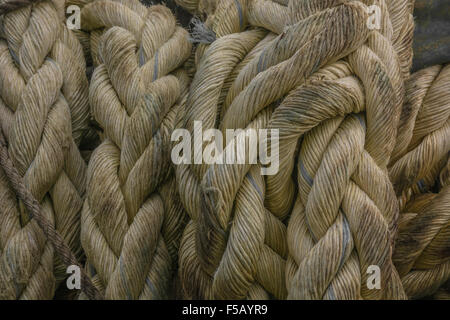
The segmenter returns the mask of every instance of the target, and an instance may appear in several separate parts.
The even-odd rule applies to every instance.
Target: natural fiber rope
[[[23,182],[21,177],[9,157],[7,145],[3,134],[0,129],[0,176],[2,188],[8,188],[5,183],[4,177],[6,176],[16,195],[22,200],[30,215],[30,219],[33,219],[41,229],[45,236],[61,259],[66,266],[76,265],[80,267],[81,279],[81,289],[89,298],[98,300],[103,298],[94,286],[81,265],[63,239],[53,226],[42,213],[42,209],[39,203],[28,190]],[[10,194],[9,198],[13,201],[9,202],[14,206],[13,194]],[[6,223],[6,220],[0,220]]]
[[[450,88],[450,65],[444,66],[438,65],[416,72],[406,84],[408,98],[403,108],[397,137],[396,154],[389,169],[389,173],[397,194],[400,198],[401,207],[415,195],[426,192],[434,185],[437,176],[447,161],[447,155],[450,150],[450,100],[449,96]]]
[[[406,294],[412,299],[445,295],[445,287],[450,278],[450,182],[448,178],[450,147],[450,67],[438,65],[421,70],[412,75],[407,84],[407,100],[403,108],[397,139],[398,160],[390,167],[390,175],[399,198],[402,211],[393,260],[401,277]],[[431,193],[437,189],[439,193]]]
[[[264,208],[263,199],[265,184],[257,166],[246,175],[249,166],[236,166],[243,189],[238,190],[241,184],[230,178],[229,182],[234,183],[233,190],[227,188],[231,195],[227,195],[227,199],[232,202],[236,201],[233,212],[229,212],[220,221],[220,230],[202,230],[202,213],[215,204],[203,202],[200,183],[207,169],[206,165],[191,166],[182,166],[177,167],[177,178],[180,194],[186,208],[192,219],[185,231],[180,252],[180,275],[185,296],[195,298],[268,298],[270,294],[279,299],[286,297],[286,290],[284,284],[284,259],[286,255],[285,236],[285,226]],[[245,30],[246,25],[245,2],[222,1],[216,11],[215,20],[210,22],[216,26],[214,31],[218,38],[204,54],[192,84],[182,127],[192,131],[194,120],[202,120],[204,129],[215,127],[216,116],[221,114],[219,109],[226,95],[228,78],[228,88],[239,69],[245,65],[245,57],[256,53],[264,47],[256,45],[268,34],[263,29],[253,30],[227,36],[226,34]],[[265,128],[271,112],[267,110],[260,113],[246,128]],[[239,241],[244,237],[250,241]],[[202,239],[203,235],[210,239]],[[230,238],[226,239],[229,232]]]
[[[0,3],[0,15],[25,7],[29,5],[37,2],[41,0],[1,0]]]
[[[218,126],[224,131],[228,128],[265,127],[280,129],[280,169],[278,175],[263,178],[254,175],[255,167],[240,165],[205,165],[179,166],[177,172],[180,196],[192,220],[186,228],[180,252],[180,275],[186,295],[196,298],[244,298],[267,297],[267,291],[281,299],[285,290],[279,281],[282,274],[277,267],[284,264],[282,251],[274,252],[277,242],[269,244],[265,223],[269,217],[283,219],[290,211],[295,194],[291,175],[294,165],[296,145],[304,133],[311,130],[303,144],[299,176],[300,195],[290,219],[288,234],[290,259],[287,268],[287,286],[290,298],[405,298],[400,281],[391,261],[392,242],[396,229],[398,210],[396,198],[386,172],[390,154],[394,148],[397,123],[403,99],[403,79],[407,77],[410,63],[412,20],[410,3],[405,2],[377,2],[383,10],[382,30],[368,33],[366,8],[358,1],[289,2],[288,7],[269,1],[220,1],[214,15],[215,20],[206,23],[217,36],[217,41],[198,49],[198,69],[192,84],[185,117],[185,127],[192,132],[193,120],[202,120],[204,129]],[[383,273],[382,290],[368,291],[365,285],[367,266],[377,264]],[[258,29],[243,31],[248,23],[282,34],[275,38]],[[347,115],[366,111],[366,118]],[[293,25],[284,24],[291,16]],[[276,106],[274,114],[268,106]],[[346,56],[348,61],[337,61]]]
[[[85,63],[80,44],[63,23],[64,11],[63,2],[40,1],[35,4],[13,11],[2,16],[0,48],[0,101],[1,125],[8,142],[10,157],[29,191],[41,205],[44,214],[64,239],[66,243],[78,257],[81,252],[79,238],[80,214],[85,186],[85,165],[77,146],[87,131],[88,111],[87,80],[85,76]],[[10,299],[49,299],[53,297],[55,285],[66,277],[66,267],[58,256],[54,262],[52,246],[28,215],[22,203],[3,214],[2,219],[8,222],[8,230],[2,231],[0,275],[2,286],[2,297]]]
[[[97,65],[91,80],[90,99],[93,116],[103,130],[104,141],[94,152],[89,163],[87,185],[87,197],[82,216],[82,242],[87,258],[87,268],[97,288],[109,299],[160,299],[169,297],[169,283],[172,279],[172,267],[176,262],[179,235],[184,213],[171,187],[174,181],[170,180],[170,138],[178,112],[182,107],[189,80],[183,70],[177,70],[187,58],[191,50],[186,31],[178,26],[169,9],[159,5],[148,8],[135,1],[120,1],[100,0],[87,4],[82,11],[82,28],[91,33],[91,49]]]
[[[437,194],[425,194],[419,197],[406,208],[403,220],[399,230],[394,257],[394,261],[401,277],[405,291],[409,298],[416,299],[432,295],[437,292],[440,287],[450,280],[450,258],[449,254],[450,242],[450,186],[446,186]]]
[[[215,10],[217,4],[217,0],[175,0],[176,4],[182,7],[191,13],[195,15],[203,15],[207,16],[212,14]]]

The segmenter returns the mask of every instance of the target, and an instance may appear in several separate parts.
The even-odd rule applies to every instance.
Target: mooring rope
[[[420,196],[409,205],[405,211],[407,213],[401,224],[396,245],[395,253],[393,258],[399,273],[402,279],[403,286],[408,297],[412,299],[416,299],[431,296],[437,292],[450,278],[450,262],[448,252],[450,245],[450,186],[446,186],[437,194],[428,193]]]
[[[31,194],[40,204],[44,215],[54,226],[77,257],[81,256],[81,248],[79,239],[80,217],[85,187],[85,165],[77,146],[88,130],[88,85],[85,73],[85,62],[80,44],[71,32],[64,26],[64,2],[38,1],[34,4],[3,14],[2,19],[0,46],[0,106],[2,117],[1,126],[8,142],[9,156]],[[0,275],[2,287],[2,297],[10,299],[49,299],[53,297],[55,286],[67,276],[65,264],[56,255],[54,262],[53,247],[27,213],[23,204],[19,203],[8,211],[9,230],[2,234]]]
[[[137,0],[0,0],[0,299],[51,299],[66,276],[67,266],[80,266],[82,299],[423,299],[449,299],[450,291],[450,65],[436,65],[411,74],[414,0],[174,0],[194,16],[189,33],[178,25],[171,11],[163,5],[146,6]],[[226,147],[230,128],[239,130],[233,142],[245,143],[246,163],[207,163],[204,154],[228,161],[218,146]],[[173,152],[179,141],[172,141],[175,128],[192,138],[189,145],[190,160],[174,165]],[[65,23],[67,6],[81,7],[81,30],[69,30]],[[280,160],[275,171],[267,175],[267,158],[276,159]],[[219,135],[204,142],[206,129],[214,129]],[[256,146],[259,155],[249,159]],[[254,138],[246,130],[257,130]],[[257,136],[264,128],[266,136]]]
[[[53,225],[44,215],[39,203],[33,196],[24,184],[21,177],[9,157],[6,141],[0,129],[0,182],[3,208],[6,212],[0,216],[0,220],[2,227],[2,234],[8,233],[13,216],[9,213],[19,214],[16,205],[16,195],[22,200],[33,220],[30,224],[37,224],[60,258],[66,266],[77,266],[80,268],[81,280],[81,289],[89,298],[98,300],[103,298],[93,285],[90,279],[77,259]],[[50,283],[43,283],[44,288],[52,284]],[[36,234],[41,232],[33,227]],[[11,192],[10,185],[15,193]]]
[[[226,129],[257,127],[280,130],[280,167],[277,174],[263,178],[255,176],[255,167],[247,165],[180,165],[177,171],[180,195],[191,218],[184,235],[180,255],[180,276],[187,296],[205,298],[249,298],[271,295],[277,297],[326,299],[363,298],[367,299],[406,298],[391,259],[392,246],[397,223],[398,205],[387,171],[388,162],[395,145],[396,130],[404,95],[403,82],[408,75],[411,48],[412,16],[409,2],[377,2],[383,14],[380,30],[368,30],[368,8],[360,1],[289,2],[287,7],[275,1],[220,1],[210,23],[218,39],[202,48],[186,109],[185,121],[186,129],[193,131],[193,120],[201,120],[204,127]],[[265,223],[283,220],[291,212],[286,241],[289,247],[289,257],[286,269],[286,287],[280,284],[281,269],[286,255],[267,239],[269,233]],[[380,290],[369,290],[366,285],[368,275],[366,271],[370,265],[378,265],[383,276]],[[296,147],[303,136],[298,164],[299,195],[292,213],[291,209],[296,195],[291,174],[295,165]],[[221,5],[229,12],[225,24],[230,35],[219,33]],[[281,13],[270,15],[274,8],[280,9]],[[247,24],[264,28],[246,29]],[[246,202],[239,206],[240,193]],[[266,283],[266,274],[272,274]],[[255,239],[246,242],[240,239]],[[286,18],[277,20],[274,16]]]
[[[448,178],[450,156],[450,66],[437,65],[419,71],[412,75],[406,84],[407,88],[407,100],[403,108],[397,138],[398,160],[390,167],[390,174],[402,208],[397,239],[393,259],[402,281],[405,291],[409,298],[416,299],[446,294],[446,284],[450,279],[450,263],[448,251],[450,247],[450,182]]]
[[[91,42],[91,51],[95,52],[97,64],[91,80],[90,99],[93,117],[103,130],[104,140],[91,156],[88,169],[87,188],[87,198],[82,215],[82,242],[87,258],[87,268],[97,288],[104,294],[106,299],[163,299],[170,295],[169,289],[172,279],[172,267],[176,258],[178,232],[183,218],[183,209],[177,203],[177,198],[170,189],[173,183],[170,179],[170,137],[189,82],[183,70],[177,70],[189,56],[191,48],[186,31],[178,26],[170,10],[161,5],[146,7],[135,1],[120,1],[100,0],[87,4],[82,10],[82,28],[98,38]]]
[[[396,151],[396,156],[389,169],[390,177],[402,206],[415,195],[427,192],[434,185],[437,176],[447,161],[447,155],[450,149],[450,101],[449,97],[450,87],[450,66],[444,66],[438,65],[421,70],[412,75],[406,84],[408,98],[402,111],[397,138]]]
[[[189,12],[194,15],[208,16],[212,14],[214,12],[217,5],[218,0],[175,0],[176,4],[182,7]]]

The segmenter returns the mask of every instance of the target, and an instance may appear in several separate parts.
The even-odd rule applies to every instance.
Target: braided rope
[[[448,176],[450,144],[450,130],[449,126],[450,108],[449,94],[450,90],[450,67],[438,65],[415,72],[407,83],[407,100],[403,109],[397,139],[398,159],[390,169],[390,175],[395,187],[402,207],[403,207],[393,260],[401,277],[406,294],[412,299],[436,296],[436,298],[445,297],[448,293],[446,289],[447,283],[450,279],[450,263],[448,250],[450,246],[450,190]],[[439,193],[431,193],[438,188]]]
[[[426,192],[435,184],[436,177],[447,161],[447,155],[450,150],[450,101],[447,96],[450,89],[450,66],[442,66],[438,65],[416,72],[406,84],[408,98],[403,108],[397,137],[396,154],[389,169],[389,174],[402,206],[416,195]]]
[[[1,0],[0,3],[0,15],[11,12],[18,9],[25,7],[38,1],[40,0]]]
[[[273,114],[273,127],[280,127],[280,159],[280,173],[273,177],[274,191],[281,191],[278,197],[294,190],[290,184],[285,184],[293,167],[295,145],[303,134],[297,165],[298,195],[288,226],[288,243],[291,255],[288,261],[286,279],[290,298],[313,299],[405,299],[400,280],[391,260],[393,238],[396,231],[398,208],[392,186],[386,173],[388,161],[395,144],[396,125],[403,100],[403,82],[401,53],[395,48],[395,16],[391,10],[391,3],[380,0],[379,4],[383,11],[382,29],[367,34],[367,42],[348,56],[347,60],[326,67],[316,76],[319,80],[298,88],[282,104]],[[378,266],[381,272],[381,290],[373,290],[367,285],[369,276],[367,272],[370,266]],[[323,7],[308,8],[305,4],[305,13],[310,14]],[[404,22],[409,20],[410,12],[403,10]],[[283,146],[285,139],[288,145]]]
[[[42,214],[42,209],[37,201],[31,194],[24,185],[20,176],[9,157],[6,142],[2,132],[0,130],[0,163],[2,168],[0,170],[0,184],[3,191],[1,194],[4,197],[2,203],[7,203],[6,210],[8,212],[16,210],[15,196],[8,187],[8,183],[4,177],[7,177],[14,191],[22,201],[34,219],[30,224],[36,223],[40,228],[59,256],[66,266],[75,265],[79,266],[81,271],[81,289],[92,299],[101,299],[102,297],[95,288],[79,262],[51,223]],[[0,220],[4,226],[10,226],[9,221],[14,223],[13,219],[9,220],[11,216],[5,213]],[[50,282],[43,288],[48,288]],[[8,231],[6,228],[1,231]]]
[[[435,294],[450,278],[450,262],[448,250],[450,246],[450,186],[446,186],[437,194],[424,194],[414,201],[406,208],[403,220],[399,229],[399,233],[396,245],[395,253],[393,258],[401,278],[405,291],[409,298],[414,299],[421,298]]]
[[[180,276],[186,296],[205,298],[248,298],[273,296],[295,298],[405,298],[400,280],[391,261],[392,245],[397,223],[398,207],[396,198],[387,174],[389,156],[394,148],[397,125],[404,94],[403,80],[407,75],[403,67],[412,57],[403,55],[411,49],[402,47],[411,38],[412,20],[409,4],[400,8],[390,2],[378,1],[384,16],[381,30],[369,32],[366,24],[368,16],[365,5],[358,1],[289,2],[288,6],[276,2],[256,1],[221,1],[212,17],[205,22],[218,37],[211,45],[200,45],[197,50],[198,69],[192,84],[185,115],[185,127],[192,132],[194,120],[201,120],[204,128],[243,128],[266,127],[280,130],[280,168],[278,174],[262,178],[255,174],[255,167],[247,165],[180,165],[177,169],[180,196],[191,218],[184,234],[180,254]],[[291,176],[295,163],[297,145],[305,133],[298,166],[299,195],[291,215],[287,235],[290,256],[286,268],[287,288],[280,281],[286,253],[267,241],[269,224],[283,219],[290,213],[296,194]],[[366,270],[369,265],[378,265],[383,275],[382,290],[372,292],[362,285],[367,279]],[[247,25],[264,27],[246,30]],[[228,14],[221,19],[222,6]],[[240,208],[247,208],[244,220]],[[348,114],[366,112],[356,117]],[[400,42],[403,50],[395,49]],[[244,237],[253,241],[243,242]]]
[[[87,268],[97,288],[104,293],[106,299],[160,299],[169,297],[169,287],[172,276],[172,267],[176,262],[180,223],[183,219],[183,211],[171,189],[174,181],[168,180],[170,173],[170,137],[179,111],[182,107],[189,80],[183,70],[176,71],[190,54],[191,48],[185,29],[176,26],[176,21],[168,8],[158,5],[147,8],[136,1],[120,1],[100,0],[87,4],[82,10],[82,28],[91,33],[91,48],[97,64],[91,80],[90,95],[93,116],[103,129],[104,140],[91,156],[88,169],[87,188],[87,197],[82,215],[82,242],[87,258]]]
[[[175,0],[176,4],[182,7],[189,12],[194,15],[208,16],[214,13],[215,9],[217,5],[217,0]]]
[[[88,91],[84,58],[80,44],[70,31],[63,24],[64,10],[62,2],[40,1],[4,15],[2,21],[2,38],[0,42],[0,106],[2,117],[2,127],[8,142],[10,157],[31,194],[42,206],[43,214],[54,226],[77,257],[82,253],[79,239],[80,215],[85,187],[85,165],[77,146],[87,131],[88,111]],[[66,277],[66,267],[59,257],[53,258],[53,249],[34,221],[30,219],[23,204],[19,203],[3,214],[10,228],[2,234],[0,276],[2,280],[2,297],[10,299],[52,299],[55,286]],[[6,185],[1,191],[8,195]]]

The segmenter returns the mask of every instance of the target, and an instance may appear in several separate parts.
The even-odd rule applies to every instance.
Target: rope
[[[450,102],[449,98],[450,86],[450,66],[437,65],[419,71],[412,75],[407,84],[407,101],[403,108],[397,138],[398,159],[390,169],[390,175],[397,192],[402,210],[393,260],[401,277],[404,289],[409,298],[414,299],[436,296],[445,297],[447,291],[445,287],[450,278],[450,264],[448,252],[450,235],[450,190],[448,177],[450,142],[449,120],[450,114]]]
[[[187,102],[184,127],[193,132],[193,120],[202,120],[203,129],[266,128],[280,130],[280,167],[277,174],[265,177],[257,176],[257,166],[243,165],[181,165],[176,169],[180,196],[191,219],[184,233],[180,253],[180,276],[186,296],[190,298],[267,298],[358,299],[405,298],[401,282],[392,262],[392,246],[397,227],[398,203],[386,170],[395,144],[396,131],[404,95],[403,80],[409,76],[412,25],[411,6],[407,1],[377,1],[383,13],[380,31],[370,31],[367,27],[367,7],[361,2],[324,1],[318,2],[290,1],[287,6],[275,1],[221,1],[212,17],[205,22],[218,37],[211,45],[199,45],[196,53],[198,66]],[[372,265],[379,266],[383,275],[380,290],[368,290],[366,269]],[[291,213],[287,231],[280,232],[273,238],[274,230],[284,230],[281,222]],[[297,163],[298,195],[291,174]],[[283,235],[287,236],[288,256],[284,244]],[[297,162],[296,145],[300,148]],[[228,12],[221,21],[221,12]]]
[[[92,155],[88,166],[87,197],[82,214],[82,243],[87,259],[87,269],[99,291],[104,293],[106,299],[163,299],[169,297],[174,265],[176,265],[180,230],[183,226],[184,211],[172,189],[173,181],[170,175],[170,137],[175,124],[177,113],[183,108],[189,80],[185,72],[179,68],[190,54],[191,48],[186,31],[178,26],[170,10],[161,5],[146,7],[135,1],[117,1],[101,0],[88,3],[82,10],[82,28],[91,33],[91,48],[96,66],[91,80],[90,97],[93,117],[103,130],[103,141]]]
[[[409,298],[416,299],[431,296],[437,292],[450,278],[450,262],[448,252],[450,244],[450,186],[446,186],[437,194],[424,194],[412,202],[407,209],[401,226],[396,244],[396,249],[393,258],[401,278],[405,291]]]
[[[20,198],[30,214],[39,227],[40,227],[46,238],[52,245],[63,262],[66,266],[75,265],[80,266],[81,280],[81,289],[92,299],[103,299],[99,293],[95,288],[79,262],[66,244],[64,240],[56,230],[51,222],[47,220],[38,201],[33,196],[26,187],[23,180],[14,166],[9,156],[6,142],[2,132],[0,130],[0,162],[2,169],[0,172],[1,186],[9,191],[6,185],[4,178],[6,176],[15,193]],[[9,194],[11,201],[14,196],[15,195]]]
[[[214,12],[217,5],[217,0],[175,0],[175,3],[189,12],[194,15],[208,16]]]
[[[408,98],[402,111],[398,134],[394,160],[389,170],[389,174],[397,194],[401,199],[401,206],[416,195],[427,192],[435,183],[436,178],[447,160],[447,155],[450,149],[450,101],[447,96],[450,89],[450,66],[444,66],[438,65],[421,70],[412,75],[410,80],[406,84]]]
[[[41,0],[2,0],[0,3],[0,15],[11,12],[16,10],[27,6]]]
[[[42,207],[43,214],[55,227],[74,254],[80,258],[81,248],[79,239],[80,217],[85,187],[85,165],[77,146],[88,131],[88,85],[85,73],[85,62],[80,44],[70,31],[63,24],[64,12],[63,3],[48,1],[40,1],[32,5],[13,11],[2,16],[2,38],[0,42],[0,108],[2,116],[2,128],[8,142],[9,155],[25,185]],[[2,297],[10,299],[49,299],[53,297],[55,287],[67,276],[65,264],[57,256],[54,262],[52,246],[30,217],[23,204],[19,202],[3,218],[8,220],[10,228],[2,239],[0,274],[2,278]],[[5,185],[2,192],[9,194]]]

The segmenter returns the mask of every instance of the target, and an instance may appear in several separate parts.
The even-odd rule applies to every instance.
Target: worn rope
[[[0,100],[1,126],[8,142],[9,155],[29,191],[42,207],[43,213],[54,226],[77,257],[82,253],[79,239],[80,217],[85,187],[85,164],[77,147],[88,130],[88,88],[84,58],[80,44],[71,32],[64,25],[64,3],[60,1],[41,1],[8,13],[2,16],[0,47]],[[54,261],[52,246],[28,215],[22,203],[10,211],[3,212],[2,218],[9,222],[9,230],[2,232],[0,274],[2,286],[2,297],[10,299],[49,299],[53,297],[55,287],[67,276],[65,264],[56,256]]]
[[[0,15],[25,7],[31,4],[35,3],[41,0],[1,0],[0,3]]]
[[[247,174],[250,166],[242,165],[229,168],[236,169],[238,184],[231,173],[224,189],[229,192],[226,196],[228,211],[217,222],[221,230],[203,230],[203,214],[221,206],[206,202],[202,191],[207,189],[213,192],[219,188],[202,185],[202,180],[207,181],[208,165],[180,165],[177,169],[177,179],[181,198],[192,220],[185,229],[180,250],[180,276],[185,297],[193,298],[266,299],[272,296],[279,299],[285,298],[284,271],[285,258],[287,253],[285,242],[286,229],[282,222],[264,207],[265,182],[257,165]],[[192,83],[182,126],[193,132],[193,121],[200,120],[204,129],[217,127],[216,120],[221,114],[220,107],[224,101],[227,92],[239,72],[274,36],[263,29],[258,29],[245,31],[247,23],[245,11],[247,7],[244,2],[222,1],[218,6],[215,16],[210,23],[218,27],[213,30],[218,38],[211,44],[197,50],[205,50]],[[266,127],[271,112],[268,108],[248,123],[247,128],[261,129]]]
[[[97,288],[104,294],[106,299],[164,299],[171,295],[169,287],[173,277],[172,268],[176,264],[180,230],[183,226],[184,212],[172,189],[173,181],[170,177],[170,137],[179,111],[182,107],[189,80],[184,71],[179,68],[190,54],[191,48],[186,31],[178,26],[170,10],[161,5],[146,7],[135,1],[119,1],[101,0],[89,3],[82,10],[82,28],[91,33],[91,47],[96,65],[90,84],[90,99],[92,111],[95,120],[103,130],[103,142],[93,153],[89,162],[87,184],[87,197],[82,215],[82,242],[87,258],[87,268]]]
[[[406,298],[391,259],[393,238],[396,230],[398,211],[397,200],[387,173],[387,165],[395,143],[396,129],[404,94],[403,81],[407,78],[410,61],[412,25],[410,2],[379,1],[383,16],[380,30],[370,31],[367,26],[367,9],[361,1],[288,2],[288,7],[274,1],[250,1],[221,1],[207,26],[211,26],[218,39],[198,50],[198,66],[188,100],[184,124],[192,132],[194,120],[203,120],[203,127],[220,129],[258,127],[280,129],[280,168],[277,174],[263,178],[254,175],[255,167],[246,165],[180,165],[177,171],[180,195],[191,219],[185,232],[180,253],[180,276],[187,296],[205,298],[242,298],[267,297],[268,293],[278,298],[304,298],[327,299],[364,298],[368,299]],[[289,258],[286,267],[286,284],[279,284],[284,271],[279,272],[286,256],[277,244],[269,240],[268,226],[291,214],[286,239],[289,247]],[[378,264],[383,275],[382,290],[371,291],[366,287],[367,267]],[[297,156],[296,147],[302,137],[298,174],[299,191],[297,203],[290,212],[296,195],[292,174]],[[220,20],[221,6],[226,9],[225,20]],[[265,29],[246,29],[246,25],[261,26]]]
[[[403,215],[402,223],[400,226],[394,257],[394,261],[401,277],[405,291],[409,298],[414,299],[422,298],[434,295],[442,287],[450,280],[450,257],[448,251],[450,247],[450,186],[446,186],[437,194],[428,193],[420,196],[416,199],[408,204]]]
[[[435,183],[436,177],[447,162],[447,155],[450,150],[450,101],[449,97],[450,87],[450,66],[443,66],[439,65],[424,69],[413,74],[406,84],[408,98],[402,110],[396,144],[396,156],[391,160],[392,164],[389,169],[389,174],[402,206],[416,195],[427,192]]]
[[[46,217],[42,214],[42,209],[38,201],[32,195],[23,182],[23,180],[14,166],[8,154],[8,150],[6,142],[2,132],[0,130],[0,164],[2,168],[0,172],[1,188],[6,190],[6,193],[1,193],[5,196],[4,200],[9,199],[7,208],[14,210],[15,195],[10,192],[7,184],[10,183],[16,195],[22,200],[30,215],[41,229],[45,236],[61,259],[66,266],[76,265],[80,268],[81,280],[81,289],[92,299],[98,300],[103,298],[94,286],[81,265],[61,236],[56,230],[53,223],[49,222]],[[7,224],[7,219],[0,219],[3,223]],[[4,180],[5,175],[9,181]]]
[[[438,65],[415,72],[407,82],[407,100],[403,108],[397,139],[398,160],[390,167],[390,175],[396,189],[402,211],[393,260],[401,277],[404,289],[409,298],[413,299],[445,296],[450,278],[450,256],[448,251],[450,247],[450,183],[448,174],[450,159],[450,130],[449,126],[450,114],[450,67]]]
[[[217,5],[217,0],[175,0],[176,4],[182,7],[189,12],[194,15],[198,15],[205,16],[211,15],[214,12]]]

